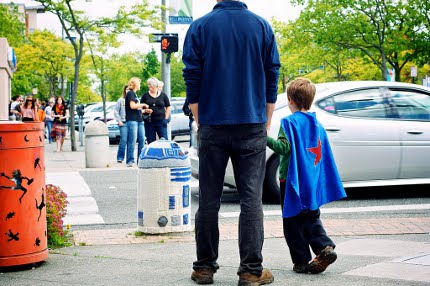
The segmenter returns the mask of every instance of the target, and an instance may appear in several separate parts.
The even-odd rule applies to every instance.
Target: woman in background
[[[35,111],[35,106],[31,97],[27,97],[22,107],[21,108],[22,121],[25,122],[31,122],[36,121],[37,115]]]
[[[44,111],[41,106],[40,100],[38,98],[34,98],[33,101],[34,108],[36,116],[36,121],[43,122],[45,121],[45,115]]]
[[[47,135],[49,143],[49,144],[52,143],[52,139],[51,136],[50,136],[53,124],[54,123],[53,110],[52,111],[55,101],[56,100],[49,100],[49,102],[47,106],[46,106],[44,110],[45,116],[45,124],[47,128]]]
[[[129,80],[129,90],[126,94],[125,101],[126,121],[128,132],[127,146],[126,161],[127,167],[132,167],[135,162],[134,156],[134,152],[136,140],[138,141],[138,145],[137,158],[139,158],[140,153],[144,145],[145,131],[143,125],[142,113],[142,109],[145,110],[148,108],[148,104],[140,103],[139,102],[136,92],[140,90],[141,79],[134,77]]]
[[[56,102],[52,110],[54,119],[55,119],[55,126],[56,140],[57,148],[56,152],[62,152],[67,129],[67,120],[69,117],[69,112],[64,102],[64,99],[61,96],[57,97]]]
[[[127,83],[123,88],[123,92],[121,97],[118,100],[114,108],[114,118],[117,122],[119,127],[120,135],[120,141],[118,146],[117,157],[117,162],[120,163],[124,160],[127,142],[128,134],[127,124],[126,120],[125,101],[125,97],[128,91],[129,91],[129,87]]]
[[[168,139],[167,130],[167,126],[170,115],[170,102],[167,95],[163,92],[159,92],[158,85],[159,81],[155,78],[151,78],[147,80],[148,88],[148,92],[143,94],[140,102],[149,105],[149,110],[144,110],[144,114],[151,112],[149,117],[145,122],[145,132],[148,144],[156,141],[156,135],[160,138]]]

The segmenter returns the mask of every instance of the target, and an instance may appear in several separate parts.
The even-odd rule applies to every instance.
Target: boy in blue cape
[[[336,260],[335,243],[327,236],[320,219],[320,212],[319,207],[327,203],[344,198],[346,196],[332,153],[326,132],[313,112],[308,112],[314,99],[316,91],[315,85],[309,80],[304,78],[298,78],[290,83],[286,90],[292,114],[281,119],[281,125],[277,140],[268,137],[267,142],[268,147],[281,156],[279,171],[284,234],[294,266],[293,270],[298,273],[321,273]],[[309,263],[312,257],[310,252],[309,245],[316,257]]]

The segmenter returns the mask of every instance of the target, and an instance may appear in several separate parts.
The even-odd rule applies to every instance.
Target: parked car
[[[120,132],[118,124],[116,120],[110,117],[106,123],[108,128],[109,137],[109,141],[112,142],[119,142],[120,138]]]
[[[344,187],[357,187],[412,184],[430,184],[430,89],[422,86],[404,83],[369,81],[358,81],[356,82],[341,82],[317,84],[317,93],[310,111],[316,113],[318,119],[326,129],[337,165]],[[263,196],[264,202],[279,202],[279,185],[278,176],[279,156],[266,148],[266,169]],[[280,127],[280,119],[290,114],[287,104],[287,97],[285,93],[278,95],[277,103],[273,116],[269,136],[276,138]],[[195,143],[189,150],[193,176],[198,177],[198,166],[197,147]],[[226,170],[225,185],[235,186],[233,170],[230,162]],[[197,129],[194,125],[192,136],[196,136]]]
[[[171,129],[172,141],[176,136],[189,135],[189,117],[183,114],[182,107],[186,98],[179,97],[171,99],[171,119],[170,123]],[[113,110],[107,117],[107,126],[108,128],[110,141],[115,142],[119,141],[120,138],[119,127],[116,121],[113,117]]]
[[[89,122],[100,118],[103,118],[103,104],[104,103],[100,102],[99,103],[88,105],[84,110],[85,112],[83,118],[83,129],[85,129],[85,125]],[[110,113],[113,109],[116,103],[114,102],[106,102],[106,114]],[[75,129],[79,131],[79,118],[76,114],[74,118],[75,122]]]
[[[175,97],[171,99],[171,120],[170,122],[172,139],[173,139],[177,136],[189,135],[189,117],[184,114],[182,110],[183,105],[185,101],[185,97]]]

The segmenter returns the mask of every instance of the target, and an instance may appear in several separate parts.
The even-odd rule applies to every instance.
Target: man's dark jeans
[[[241,211],[239,219],[239,233],[240,265],[238,273],[248,272],[260,276],[262,271],[262,249],[264,238],[262,203],[262,188],[265,172],[266,144],[267,136],[265,124],[244,124],[240,125],[230,125],[214,126],[200,125],[198,130],[199,156],[199,206],[195,220],[197,252],[197,260],[193,265],[194,270],[208,268],[216,270],[220,267],[217,263],[219,242],[218,214],[220,207],[225,171],[229,158],[232,162],[237,189],[239,193]]]

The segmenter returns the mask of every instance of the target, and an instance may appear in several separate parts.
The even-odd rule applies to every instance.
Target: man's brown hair
[[[308,79],[304,78],[297,78],[290,83],[287,88],[287,94],[288,98],[294,102],[300,110],[302,109],[309,110],[311,106],[315,96],[316,92],[316,88],[314,84]]]

